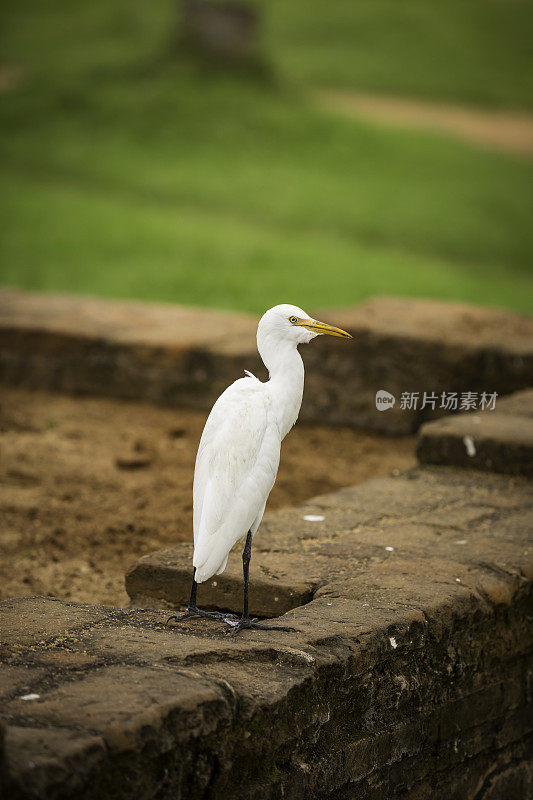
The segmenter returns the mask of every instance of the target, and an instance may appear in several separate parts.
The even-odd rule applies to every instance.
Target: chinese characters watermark
[[[476,392],[472,391],[456,392],[415,391],[417,392],[402,392],[399,404],[399,410],[442,410],[450,412],[461,411],[491,411],[495,410],[498,392]],[[384,390],[379,390],[376,394],[375,402],[377,410],[384,411],[394,407],[396,399],[392,394]]]

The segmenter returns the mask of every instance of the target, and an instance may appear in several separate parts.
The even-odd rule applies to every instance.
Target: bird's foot
[[[236,635],[240,630],[247,629],[252,629],[269,630],[295,632],[296,629],[291,627],[278,625],[269,625],[258,621],[258,618],[241,617],[240,619],[228,619],[229,615],[226,615],[225,622],[232,628],[227,633],[230,635]]]
[[[183,614],[170,616],[166,622],[167,624],[172,621],[180,622],[188,618],[196,616],[223,621],[232,618],[237,619],[237,615],[229,613],[205,611],[194,606],[189,606]]]

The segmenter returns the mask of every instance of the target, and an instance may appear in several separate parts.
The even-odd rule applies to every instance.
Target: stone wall
[[[0,382],[31,387],[147,400],[167,405],[209,408],[225,387],[249,369],[263,379],[266,373],[255,348],[256,316],[190,309],[176,306],[97,300],[1,290],[0,295]],[[420,408],[423,392],[462,391],[509,393],[533,385],[533,320],[519,315],[453,303],[380,298],[346,311],[317,311],[315,315],[354,333],[352,342],[322,337],[301,349],[306,366],[306,386],[300,419],[346,425],[387,432],[406,433],[416,430],[423,421],[449,412]],[[383,388],[396,396],[396,405],[383,413],[376,409],[375,395]],[[417,410],[400,409],[401,392],[418,392],[420,397]]]
[[[193,618],[181,624],[165,625],[166,611],[116,610],[37,597],[0,603],[2,716],[6,724],[3,758],[4,791],[13,800],[69,798],[249,798],[255,800],[275,798],[455,799],[500,800],[532,796],[533,712],[529,682],[533,658],[533,636],[531,628],[533,567],[528,547],[531,484],[526,480],[444,467],[416,470],[315,499],[302,507],[269,514],[253,548],[251,597],[259,584],[309,585],[311,593],[279,619],[295,632],[251,631],[229,637],[221,623]],[[237,611],[241,593],[235,553],[224,601]],[[184,600],[191,567],[175,553],[175,575],[181,570]],[[200,586],[201,603],[218,587]],[[315,523],[303,519],[311,514],[325,518]],[[259,591],[256,611],[263,611]]]

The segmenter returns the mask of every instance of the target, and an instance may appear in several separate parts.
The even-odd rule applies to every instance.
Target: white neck
[[[270,379],[268,384],[272,399],[274,410],[277,416],[282,438],[287,434],[297,420],[302,401],[304,385],[304,365],[295,342],[268,335],[258,336],[258,351],[269,372]]]

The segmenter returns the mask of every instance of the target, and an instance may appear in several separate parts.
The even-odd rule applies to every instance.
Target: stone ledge
[[[256,316],[201,310],[175,306],[34,294],[5,289],[0,291],[0,381],[37,388],[140,399],[170,405],[185,405],[209,408],[221,391],[247,369],[264,378],[264,369],[255,350]],[[355,308],[342,311],[316,311],[316,315],[355,333],[353,342],[321,340],[302,350],[308,371],[301,419],[349,425],[392,432],[411,432],[437,412],[399,410],[399,397],[403,391],[487,391],[505,394],[531,385],[533,374],[533,320],[516,314],[454,303],[386,298],[377,298]],[[375,393],[383,388],[397,396],[396,408],[382,413],[375,409]]]
[[[2,712],[5,728],[2,776],[10,798],[469,798],[483,785],[486,799],[526,796],[532,790],[533,718],[525,677],[533,656],[530,624],[533,565],[527,544],[531,484],[522,479],[445,468],[418,470],[315,499],[304,507],[268,515],[254,547],[251,572],[270,582],[273,592],[282,579],[296,584],[314,581],[311,601],[289,611],[282,618],[296,633],[248,631],[236,638],[225,635],[220,624],[194,618],[182,625],[164,626],[166,612],[99,608],[40,597],[0,603]],[[324,522],[310,523],[301,520],[308,513],[324,516]],[[240,604],[240,581],[227,591]],[[181,565],[188,590],[189,563]],[[269,561],[278,554],[277,576]]]
[[[457,415],[424,424],[420,429],[417,447],[417,457],[421,463],[451,465],[528,476],[533,476],[533,389],[519,392],[497,402],[495,410]]]
[[[250,576],[252,613],[266,617],[277,615],[322,595],[326,587],[338,584],[344,597],[349,590],[345,575],[358,575],[353,584],[358,597],[369,591],[376,577],[389,580],[391,570],[396,565],[402,575],[418,576],[419,581],[437,580],[440,569],[456,568],[456,577],[463,579],[465,568],[474,570],[482,552],[484,562],[506,558],[510,540],[519,539],[525,543],[527,538],[527,512],[533,504],[528,496],[531,485],[526,481],[504,479],[497,475],[480,476],[446,468],[413,469],[399,476],[373,480],[359,486],[315,498],[302,507],[268,513],[254,542]],[[165,608],[186,604],[190,593],[192,545],[181,544],[141,558],[126,573],[126,588],[134,605]],[[199,586],[199,603],[240,613],[242,592],[242,564],[239,546],[230,553],[226,572]],[[325,517],[321,522],[305,522],[307,514]]]

